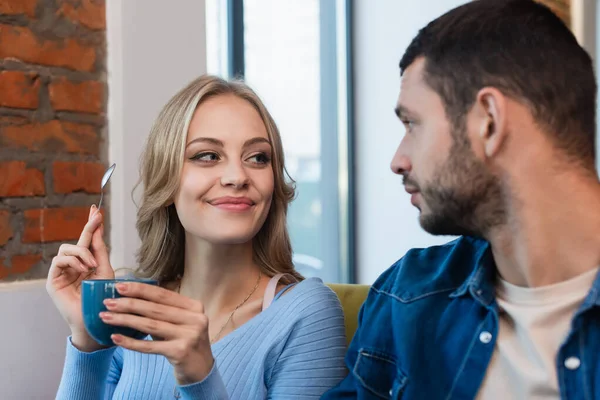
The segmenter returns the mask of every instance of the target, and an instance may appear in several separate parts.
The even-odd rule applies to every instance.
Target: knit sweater
[[[327,390],[335,385],[345,377],[344,355],[346,350],[343,312],[337,296],[317,278],[309,278],[299,283],[284,296],[279,297],[265,310],[211,346],[215,362],[213,368],[207,377],[200,382],[187,385],[178,385],[174,378],[173,368],[164,356],[140,353],[117,347],[86,353],[78,350],[67,340],[66,359],[58,392],[57,399],[125,399],[129,400],[174,399],[317,399]]]

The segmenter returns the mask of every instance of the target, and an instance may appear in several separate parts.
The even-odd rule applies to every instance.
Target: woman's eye
[[[264,165],[268,164],[271,160],[269,156],[267,154],[263,153],[258,153],[248,158],[250,159],[247,159],[252,162],[257,164]]]
[[[201,153],[198,153],[194,155],[189,159],[193,161],[208,162],[214,162],[219,160],[219,158],[218,154],[211,152],[205,152]]]

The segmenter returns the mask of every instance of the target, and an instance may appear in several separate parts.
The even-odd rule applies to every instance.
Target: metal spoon
[[[100,210],[102,204],[103,196],[103,190],[106,185],[108,182],[117,164],[113,163],[106,171],[103,176],[101,182],[101,197],[98,206],[98,210]]]

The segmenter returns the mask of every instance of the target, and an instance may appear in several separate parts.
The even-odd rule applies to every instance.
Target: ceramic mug
[[[84,324],[88,333],[94,340],[103,345],[110,346],[114,345],[111,338],[111,334],[121,334],[136,339],[143,339],[147,334],[131,328],[118,326],[109,325],[103,322],[99,315],[102,312],[108,311],[104,303],[104,299],[111,299],[123,297],[118,292],[115,285],[121,282],[138,282],[151,285],[157,285],[158,281],[149,279],[121,278],[123,279],[95,280],[82,280],[81,293],[82,311]]]

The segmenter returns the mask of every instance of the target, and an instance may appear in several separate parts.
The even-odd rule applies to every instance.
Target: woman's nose
[[[249,182],[249,178],[247,173],[245,169],[241,163],[230,163],[225,169],[222,177],[221,178],[221,185],[233,187],[239,189],[243,188],[247,186]]]

